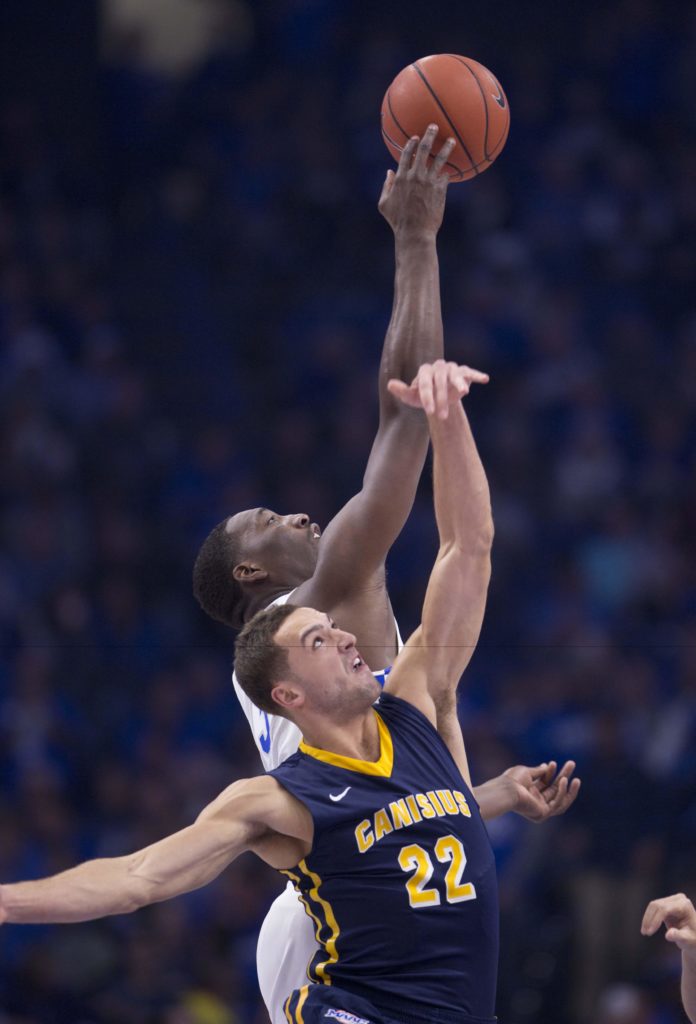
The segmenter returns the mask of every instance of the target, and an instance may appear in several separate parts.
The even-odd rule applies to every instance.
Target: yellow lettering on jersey
[[[374,818],[375,839],[378,841],[385,835],[392,832],[394,830],[385,810],[381,809],[375,813]]]
[[[375,842],[374,837],[369,820],[365,819],[355,828],[355,833],[358,849],[361,854],[367,852]]]
[[[447,901],[452,904],[475,899],[476,891],[472,883],[461,884],[461,880],[467,861],[463,845],[459,839],[452,835],[440,837],[435,845],[435,853],[438,860],[442,863],[451,862],[450,866],[446,873],[445,879],[447,894]]]
[[[461,814],[467,817],[471,817],[471,811],[464,794],[459,791],[454,791],[453,795],[458,805]]]
[[[404,825],[408,826],[413,824],[413,820],[403,798],[393,802],[389,805],[389,809],[394,827],[398,829],[402,828]]]
[[[435,817],[436,813],[426,795],[422,793],[419,793],[415,795],[419,806],[422,812],[422,816],[426,819],[431,819]]]
[[[471,818],[471,811],[466,798],[462,792],[444,789],[425,793],[409,794],[392,802],[386,807],[380,809],[373,814],[372,819],[365,819],[357,825],[354,832],[358,849],[361,854],[365,853],[384,837],[396,830],[410,827],[424,819],[432,819],[438,817],[462,815]]]
[[[398,860],[399,865],[404,872],[412,872],[411,876],[406,883],[410,905],[415,909],[428,906],[436,906],[440,904],[440,895],[438,890],[425,888],[433,873],[433,867],[432,862],[426,850],[415,844],[403,847],[399,853]]]
[[[438,790],[437,795],[443,807],[448,814],[455,815],[458,813],[458,809],[452,793],[448,788],[444,790]]]
[[[422,820],[422,816],[419,810],[415,799],[413,795],[408,795],[405,799],[412,816],[414,822],[418,823]]]
[[[434,807],[439,817],[443,817],[446,813],[434,791],[428,791],[427,795]]]

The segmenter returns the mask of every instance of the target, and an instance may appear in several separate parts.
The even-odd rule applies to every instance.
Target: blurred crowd
[[[256,753],[230,684],[233,636],[206,620],[191,596],[190,571],[199,542],[226,513],[260,504],[325,522],[358,487],[376,424],[376,370],[391,303],[393,245],[375,204],[390,159],[380,140],[378,113],[383,91],[402,65],[428,52],[463,52],[494,68],[510,99],[513,128],[504,154],[480,179],[451,187],[440,246],[447,352],[492,376],[468,406],[492,487],[496,532],[493,579],[484,633],[462,689],[461,716],[478,781],[516,763],[575,757],[584,785],[569,816],[537,828],[510,817],[491,825],[503,893],[499,1017],[508,1024],[678,1024],[678,957],[662,938],[641,939],[638,926],[647,900],[679,889],[696,894],[696,120],[696,12],[690,4],[652,0],[574,5],[500,3],[473,13],[418,3],[353,5],[344,0],[234,0],[201,57],[176,75],[150,62],[139,31],[112,31],[96,60],[97,31],[69,24],[81,49],[57,67],[47,33],[16,82],[4,77],[0,108],[0,516],[0,881],[54,874],[83,858],[127,853],[188,823],[229,780],[259,771]],[[264,1024],[253,965],[257,929],[281,880],[250,857],[206,890],[130,917],[68,928],[0,929],[0,1023],[9,1024]],[[392,600],[404,633],[415,626],[436,543],[428,479],[390,564]]]

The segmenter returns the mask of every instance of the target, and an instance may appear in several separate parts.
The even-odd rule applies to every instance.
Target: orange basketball
[[[452,136],[457,142],[445,167],[452,181],[462,181],[476,176],[490,166],[503,149],[508,134],[510,119],[509,107],[500,83],[488,69],[470,58],[451,54],[438,54],[419,59],[402,70],[396,77],[386,92],[381,109],[382,134],[388,149],[397,161],[408,139],[415,134],[422,137],[429,123],[438,123],[439,131],[432,152],[433,157],[447,138]]]

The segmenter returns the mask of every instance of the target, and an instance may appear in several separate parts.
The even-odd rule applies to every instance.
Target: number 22
[[[415,844],[404,846],[399,852],[398,863],[403,872],[414,872],[406,883],[410,905],[415,909],[440,905],[440,892],[434,888],[426,888],[433,875],[434,867],[430,854],[422,847]],[[461,841],[451,834],[439,838],[434,847],[435,856],[440,863],[451,862],[445,874],[446,900],[451,904],[476,899],[476,891],[474,885],[470,883],[461,884],[461,878],[466,866],[466,855]]]

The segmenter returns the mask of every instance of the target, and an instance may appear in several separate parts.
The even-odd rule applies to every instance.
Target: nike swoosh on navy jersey
[[[344,791],[337,795],[330,793],[329,796],[332,801],[337,802],[343,799],[352,787],[348,786]]]

